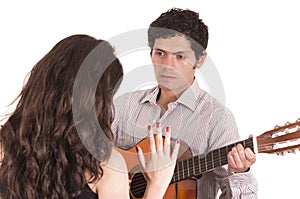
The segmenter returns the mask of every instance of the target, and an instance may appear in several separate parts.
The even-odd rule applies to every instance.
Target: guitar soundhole
[[[144,177],[143,173],[139,172],[135,173],[134,172],[132,179],[131,177],[130,191],[132,198],[142,198],[146,189],[147,183]]]

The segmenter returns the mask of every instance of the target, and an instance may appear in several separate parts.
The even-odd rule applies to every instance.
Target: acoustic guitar
[[[242,144],[245,148],[248,147],[256,153],[263,153],[283,155],[287,153],[291,153],[296,151],[296,149],[300,149],[300,118],[294,123],[287,123],[283,126],[277,126],[272,130],[267,131],[258,136],[249,138],[211,151],[209,153],[195,156],[193,156],[188,146],[181,141],[181,145],[177,161],[172,179],[164,197],[164,199],[172,199],[176,198],[180,199],[187,198],[196,198],[197,192],[196,183],[196,179],[201,177],[203,173],[210,171],[218,167],[228,164],[227,159],[227,155],[231,150],[234,147],[238,144]],[[129,171],[129,179],[131,180],[130,189],[130,197],[133,199],[138,199],[143,197],[147,184],[142,171],[139,166],[138,160],[135,147],[134,147],[129,150],[124,150],[116,148],[124,157]],[[137,144],[142,148],[142,149],[146,157],[149,150],[149,141],[147,137]]]

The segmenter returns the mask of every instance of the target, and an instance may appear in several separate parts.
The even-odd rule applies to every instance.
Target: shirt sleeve
[[[228,165],[226,165],[213,170],[214,179],[217,185],[221,191],[220,199],[226,199],[230,198],[235,199],[252,199],[257,198],[257,193],[258,187],[257,182],[251,170],[244,173],[233,173],[228,170]],[[228,145],[235,142],[240,141],[240,137],[234,117],[229,109],[225,109],[215,112],[216,116],[215,119],[212,119],[211,128],[210,146],[210,150],[224,146]]]
[[[129,116],[129,112],[130,106],[127,94],[119,97],[114,100],[114,120],[111,126],[111,128],[114,138],[114,145],[119,148],[126,150],[129,149],[136,144],[136,142],[134,136],[130,135],[129,133],[125,132],[127,128]]]
[[[226,199],[230,198],[235,199],[256,199],[257,197],[257,186],[258,188],[257,182],[252,172],[248,171],[249,172],[234,174],[229,172],[230,173],[226,176],[221,176],[217,174],[219,172],[215,172],[215,178],[216,182],[220,188],[221,192],[220,199]],[[223,169],[228,172],[227,166],[225,166],[221,169]]]

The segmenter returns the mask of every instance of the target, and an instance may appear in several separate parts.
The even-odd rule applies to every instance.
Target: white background
[[[226,99],[225,105],[231,109],[234,114],[243,138],[247,138],[248,134],[258,135],[272,128],[276,125],[284,125],[287,121],[294,122],[300,115],[299,105],[300,95],[298,88],[300,84],[298,69],[300,65],[299,55],[300,37],[299,22],[300,16],[299,7],[297,1],[287,0],[253,0],[249,1],[229,0],[224,1],[184,0],[160,0],[142,1],[138,0],[118,1],[47,1],[25,1],[0,2],[0,114],[4,114],[7,110],[7,106],[21,90],[24,79],[35,63],[55,45],[58,41],[67,36],[80,33],[92,35],[97,38],[108,39],[123,32],[129,31],[140,28],[145,28],[161,13],[172,7],[188,8],[197,11],[209,28],[210,36],[207,50],[209,56],[213,61],[221,77],[225,91]],[[289,154],[285,156],[269,155],[258,153],[256,165],[252,169],[256,176],[259,184],[259,198],[265,199],[274,198],[299,198],[299,186],[297,182],[300,178],[300,155]],[[133,62],[145,64],[148,54],[144,56],[132,56]],[[125,72],[131,67],[124,62]]]

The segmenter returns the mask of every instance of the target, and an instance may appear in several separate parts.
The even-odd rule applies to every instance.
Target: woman
[[[16,199],[67,198],[129,198],[128,179],[125,162],[121,155],[112,148],[111,142],[113,138],[110,126],[113,120],[112,100],[123,76],[123,71],[119,60],[115,57],[113,49],[109,43],[86,35],[74,35],[64,39],[58,43],[34,66],[26,83],[17,99],[19,100],[17,106],[0,130],[0,198]],[[151,139],[152,151],[152,156],[146,162],[140,149],[138,150],[142,169],[146,172],[147,188],[143,198],[162,198],[172,177],[179,146],[178,141],[172,154],[169,153],[170,129],[166,133],[166,142],[162,143],[160,130],[158,127],[158,140]],[[157,164],[161,166],[161,162],[171,165],[165,169],[153,170]],[[152,131],[149,125],[150,136]],[[159,150],[164,148],[169,150]]]

